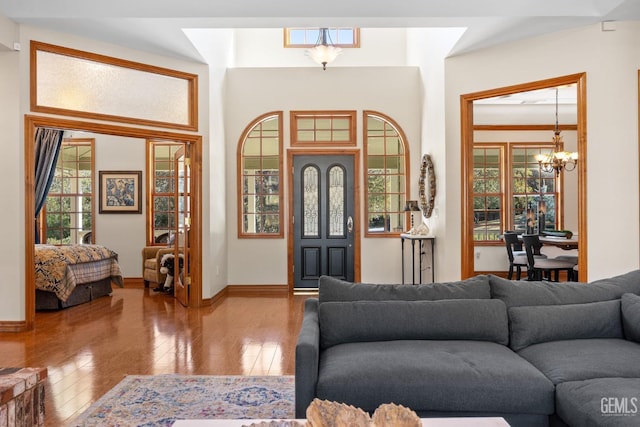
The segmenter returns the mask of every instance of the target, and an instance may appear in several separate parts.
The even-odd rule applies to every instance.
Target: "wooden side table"
[[[402,284],[405,284],[405,265],[404,244],[405,240],[411,240],[411,254],[412,258],[411,262],[412,268],[412,284],[416,285],[415,270],[415,258],[416,240],[418,243],[419,271],[419,277],[418,284],[422,284],[422,265],[423,267],[422,255],[424,251],[425,242],[430,242],[431,248],[431,263],[430,267],[431,269],[432,283],[435,283],[435,236],[429,236],[415,235],[403,233],[400,236],[401,240],[402,262]]]

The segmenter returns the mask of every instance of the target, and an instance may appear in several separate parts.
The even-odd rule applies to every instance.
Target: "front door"
[[[354,157],[349,155],[295,155],[293,163],[294,168],[293,197],[293,229],[294,233],[293,266],[294,290],[317,289],[319,276],[325,275],[350,281],[354,281],[354,236],[355,224],[354,205],[355,201],[354,182]]]

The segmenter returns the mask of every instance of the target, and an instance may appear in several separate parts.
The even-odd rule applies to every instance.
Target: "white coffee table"
[[[466,417],[462,418],[459,417],[455,418],[425,418],[421,419],[423,427],[509,427],[509,425],[503,418],[495,417]],[[217,420],[178,420],[172,425],[175,427],[239,427],[262,421],[270,421],[268,420],[228,419],[230,420],[215,419]],[[297,420],[303,424],[305,420]]]

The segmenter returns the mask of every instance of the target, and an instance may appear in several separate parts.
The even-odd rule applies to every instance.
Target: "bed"
[[[60,246],[37,244],[35,248],[35,268],[36,310],[51,310],[60,309],[80,304],[112,293],[111,283],[123,287],[122,273],[117,260],[117,254],[109,248],[99,245],[87,245],[83,244]]]

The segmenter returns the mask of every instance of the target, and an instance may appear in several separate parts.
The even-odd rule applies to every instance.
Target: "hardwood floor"
[[[46,402],[46,426],[59,426],[78,415],[127,375],[144,375],[172,373],[214,375],[294,375],[295,346],[302,318],[305,296],[228,296],[212,306],[196,309],[185,309],[172,297],[154,293],[149,289],[125,289],[115,288],[112,296],[100,298],[89,303],[55,312],[37,312],[35,330],[23,333],[0,333],[0,367],[48,367],[48,377],[45,384]]]

